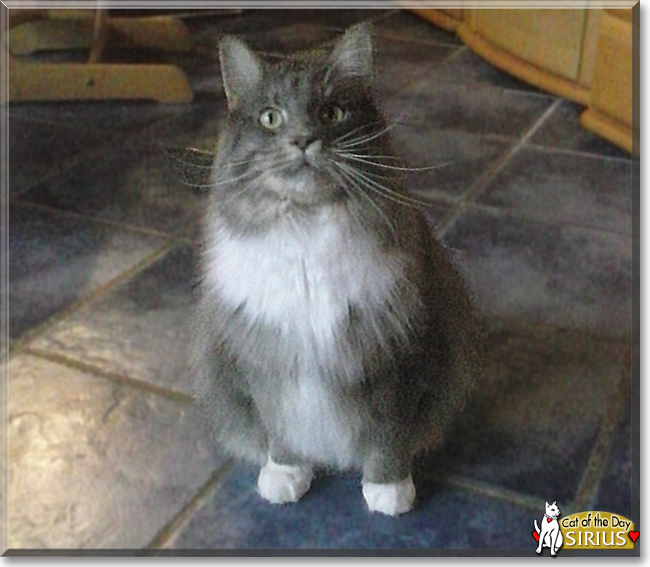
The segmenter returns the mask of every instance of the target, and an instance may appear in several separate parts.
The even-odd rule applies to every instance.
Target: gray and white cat
[[[237,38],[225,37],[220,43],[220,61],[229,114],[216,153],[209,206],[206,211],[200,291],[193,328],[191,368],[195,398],[208,417],[216,441],[234,455],[262,465],[257,486],[262,497],[273,503],[295,502],[309,489],[314,467],[363,470],[362,491],[370,510],[396,516],[411,509],[416,495],[411,474],[413,456],[440,443],[444,431],[462,407],[480,368],[481,337],[479,318],[446,251],[431,236],[427,224],[402,185],[401,168],[390,146],[387,124],[372,93],[373,55],[370,26],[361,23],[322,48],[285,59],[271,59],[255,53]]]

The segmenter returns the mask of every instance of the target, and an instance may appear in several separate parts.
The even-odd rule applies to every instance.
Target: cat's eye
[[[275,109],[268,108],[262,112],[259,119],[261,124],[266,128],[270,130],[274,130],[280,127],[283,121],[283,117],[281,112]]]
[[[337,105],[333,104],[324,107],[321,111],[321,118],[325,123],[332,124],[337,124],[343,121],[347,118],[348,114],[344,109]]]

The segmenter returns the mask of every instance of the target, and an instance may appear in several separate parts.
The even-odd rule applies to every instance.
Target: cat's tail
[[[541,532],[541,531],[537,523],[537,521],[538,520],[534,519],[534,526],[537,533],[540,534]]]

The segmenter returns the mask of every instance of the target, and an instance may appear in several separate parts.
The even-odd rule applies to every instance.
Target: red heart
[[[547,522],[549,523],[553,520],[551,518],[547,518]]]
[[[539,534],[535,531],[533,531],[532,534],[536,541],[539,543]]]
[[[628,535],[629,535],[630,539],[635,543],[640,534],[639,531],[630,531]]]

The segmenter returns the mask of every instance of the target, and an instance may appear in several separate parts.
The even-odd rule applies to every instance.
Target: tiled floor
[[[10,105],[10,296],[8,536],[10,548],[302,549],[516,549],[533,556],[532,521],[543,514],[545,500],[557,500],[564,514],[588,509],[613,511],[638,521],[638,497],[631,485],[632,436],[639,418],[631,414],[629,375],[625,363],[631,346],[632,248],[632,178],[640,163],[578,126],[580,107],[530,87],[482,62],[454,37],[406,13],[352,10],[253,12],[238,17],[189,20],[197,46],[195,54],[175,57],[188,71],[197,95],[192,105],[118,102]],[[255,491],[256,470],[226,460],[209,444],[190,402],[184,367],[186,324],[197,252],[197,223],[205,196],[177,181],[163,151],[166,146],[211,147],[225,108],[218,71],[211,57],[221,28],[244,34],[260,49],[281,53],[325,40],[349,24],[367,18],[376,20],[380,73],[377,86],[389,115],[402,124],[395,129],[396,147],[411,166],[452,163],[431,173],[411,173],[410,189],[431,203],[425,210],[465,272],[489,323],[489,350],[486,373],[473,400],[442,450],[419,461],[416,475],[419,497],[416,510],[399,520],[367,513],[356,474],[317,478],[311,492],[296,506],[276,507],[263,502]]]

